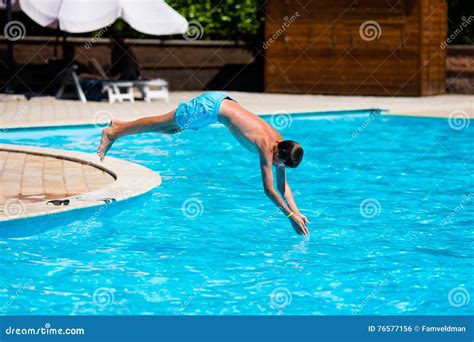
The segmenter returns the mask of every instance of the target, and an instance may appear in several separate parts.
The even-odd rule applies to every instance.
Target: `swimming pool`
[[[125,138],[114,145],[109,155],[144,165],[161,173],[163,184],[139,201],[126,202],[114,211],[90,212],[91,219],[51,227],[42,233],[18,239],[0,238],[2,286],[0,290],[1,314],[166,314],[317,314],[442,314],[463,315],[473,313],[468,294],[472,289],[472,234],[474,187],[473,124],[458,131],[449,127],[448,120],[409,118],[374,115],[330,115],[294,118],[276,122],[285,138],[300,141],[305,149],[305,158],[298,169],[288,171],[288,178],[300,207],[310,220],[311,238],[297,237],[285,218],[275,213],[275,209],[263,193],[257,158],[238,145],[223,126],[214,126],[195,132],[186,132],[173,136],[148,134]],[[1,142],[95,152],[100,134],[99,127],[10,131],[0,135]]]

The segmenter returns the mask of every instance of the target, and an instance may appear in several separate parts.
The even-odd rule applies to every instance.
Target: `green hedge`
[[[201,39],[237,40],[252,41],[257,40],[262,31],[265,13],[260,8],[265,1],[260,0],[164,0],[188,20],[197,22],[202,26],[203,30]],[[456,31],[470,16],[474,15],[474,0],[449,0],[448,37]],[[474,21],[462,30],[450,44],[474,44]],[[132,30],[124,23],[119,21],[116,26],[128,36],[133,37],[144,36]]]
[[[259,10],[260,0],[165,0],[169,5],[187,19],[191,27],[200,29],[197,33],[202,40],[237,40],[252,41],[258,37],[260,30],[263,26],[264,16],[263,12]],[[144,37],[144,35],[133,30],[122,20],[119,20],[114,24],[114,28],[128,37]],[[168,38],[182,38],[180,35]]]
[[[262,11],[258,11],[260,0],[167,0],[165,1],[190,22],[194,21],[203,27],[203,34],[202,39],[208,39],[235,40],[240,39],[247,40],[257,35],[264,19]]]

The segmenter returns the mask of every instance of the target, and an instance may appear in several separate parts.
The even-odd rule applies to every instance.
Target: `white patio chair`
[[[132,103],[134,102],[134,90],[133,92],[134,84],[132,81],[110,81],[108,82],[104,82],[104,89],[107,90],[109,101],[109,103],[128,101]]]
[[[141,93],[143,97],[144,101],[149,102],[153,99],[164,99],[167,103],[169,100],[168,82],[162,79],[153,79],[155,80],[141,81],[134,81],[134,85],[138,88]]]

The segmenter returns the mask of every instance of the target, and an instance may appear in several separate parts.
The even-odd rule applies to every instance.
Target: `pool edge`
[[[52,206],[47,204],[47,201],[42,201],[35,203],[25,203],[18,199],[21,203],[19,214],[0,217],[0,230],[7,224],[20,224],[28,220],[68,212],[76,212],[80,210],[99,207],[105,204],[108,205],[113,202],[121,202],[144,195],[161,184],[161,178],[159,174],[141,165],[116,158],[110,157],[106,157],[105,162],[100,162],[97,155],[67,150],[30,146],[7,144],[0,144],[0,150],[47,156],[74,161],[92,166],[102,170],[112,175],[115,179],[115,181],[97,190],[77,195],[63,198],[70,200],[70,204],[66,206]]]

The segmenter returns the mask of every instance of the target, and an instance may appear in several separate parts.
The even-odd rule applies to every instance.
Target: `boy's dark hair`
[[[290,140],[286,140],[278,143],[277,148],[277,155],[280,160],[287,166],[292,168],[296,168],[300,163],[303,157],[304,151],[300,144],[294,141]]]

